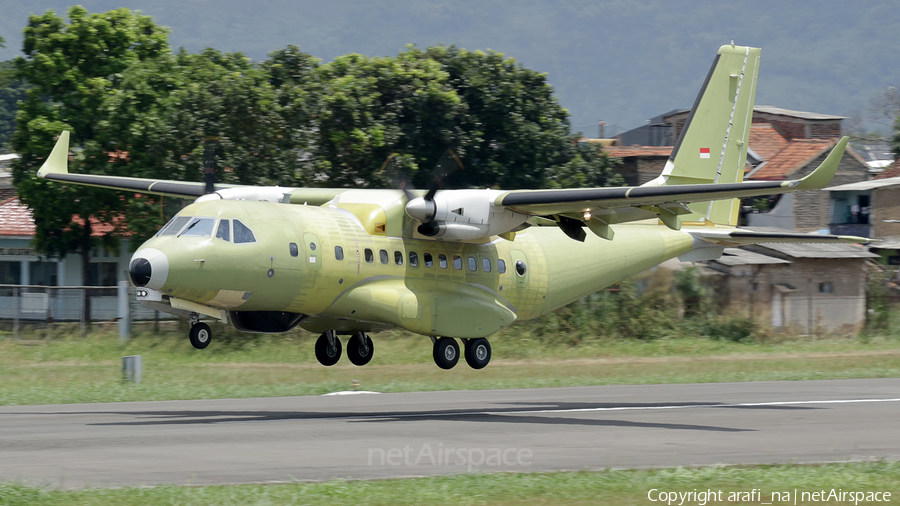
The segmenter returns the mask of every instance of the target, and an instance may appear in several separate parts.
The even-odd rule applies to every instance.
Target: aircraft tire
[[[347,348],[348,359],[355,365],[359,366],[363,366],[370,362],[374,353],[374,348],[372,340],[365,332],[355,332],[348,341]]]
[[[448,337],[441,337],[435,343],[433,349],[433,358],[437,366],[446,370],[452,369],[459,362],[460,351],[459,346],[455,339]]]
[[[189,334],[191,345],[197,349],[205,349],[210,343],[212,339],[212,333],[210,327],[206,323],[198,322],[191,327]]]
[[[492,352],[490,342],[485,338],[478,338],[476,339],[470,339],[466,342],[465,351],[465,359],[468,365],[474,369],[481,369],[488,365],[490,361]]]
[[[317,359],[322,365],[327,366],[335,365],[340,360],[342,348],[340,340],[335,335],[335,349],[329,351],[328,339],[325,333],[320,335],[315,344],[315,354]]]

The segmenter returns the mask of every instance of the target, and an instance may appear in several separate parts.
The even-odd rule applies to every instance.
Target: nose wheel
[[[210,327],[206,323],[199,322],[192,324],[189,334],[191,345],[197,349],[204,349],[209,346],[212,338],[212,333]]]
[[[341,356],[342,349],[340,341],[333,330],[328,330],[321,334],[317,340],[315,346],[315,352],[317,360],[324,366],[331,366],[337,363]]]
[[[360,366],[366,365],[372,358],[374,350],[372,339],[365,332],[355,332],[348,341],[347,348],[348,359],[355,365]]]

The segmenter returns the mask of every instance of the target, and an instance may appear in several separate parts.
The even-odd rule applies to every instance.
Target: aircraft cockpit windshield
[[[179,237],[183,236],[204,237],[211,237],[216,222],[216,218],[206,217],[198,217],[176,216],[158,232],[157,236],[172,236]]]

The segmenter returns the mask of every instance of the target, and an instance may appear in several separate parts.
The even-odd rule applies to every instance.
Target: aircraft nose
[[[136,258],[129,264],[129,273],[132,283],[137,287],[145,287],[150,282],[152,275],[152,267],[150,261],[144,258]]]
[[[163,252],[155,248],[141,248],[133,256],[128,269],[130,279],[134,286],[139,287],[145,287],[156,290],[160,290],[165,285],[169,272],[169,259]]]

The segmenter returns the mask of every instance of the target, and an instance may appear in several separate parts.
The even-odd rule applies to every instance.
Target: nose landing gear
[[[210,326],[199,321],[199,317],[196,313],[191,315],[190,324],[191,326],[189,334],[191,345],[197,349],[204,349],[209,346],[212,338],[212,332]]]

